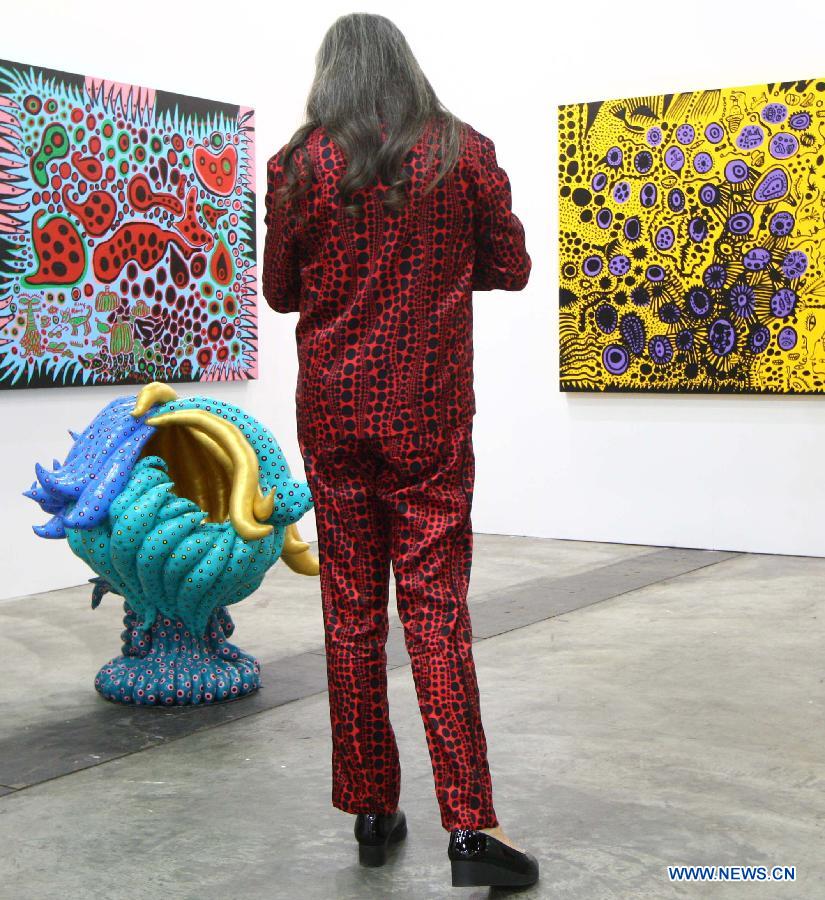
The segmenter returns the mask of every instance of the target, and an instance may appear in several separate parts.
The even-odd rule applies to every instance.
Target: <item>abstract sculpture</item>
[[[260,422],[230,403],[200,396],[179,398],[169,385],[153,381],[136,396],[119,397],[104,407],[82,434],[71,433],[75,441],[62,465],[55,459],[52,472],[36,464],[37,480],[26,494],[53,518],[33,531],[43,538],[66,538],[72,550],[96,572],[91,606],[95,609],[107,591],[122,595],[124,604],[123,654],[102,666],[94,685],[104,698],[125,704],[166,705],[200,704],[238,698],[260,687],[259,662],[226,640],[235,629],[227,607],[251,595],[280,556],[295,573],[318,575],[318,560],[300,538],[295,524],[313,504],[307,483],[294,480],[276,439]]]

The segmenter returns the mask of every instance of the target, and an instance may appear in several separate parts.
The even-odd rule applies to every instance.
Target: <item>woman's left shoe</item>
[[[401,841],[407,835],[407,826],[404,812],[399,808],[394,814],[367,814],[361,813],[357,815],[354,828],[354,832],[359,844],[359,861],[361,865],[374,867],[383,865],[386,861],[388,845]]]

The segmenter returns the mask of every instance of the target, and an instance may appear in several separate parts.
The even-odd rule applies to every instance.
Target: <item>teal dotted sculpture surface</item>
[[[210,703],[244,696],[260,687],[259,661],[228,641],[235,627],[227,608],[253,593],[279,558],[299,574],[318,575],[318,562],[297,532],[296,523],[313,504],[307,483],[295,480],[274,436],[259,421],[232,404],[205,397],[178,398],[171,386],[155,381],[137,395],[119,398],[106,405],[82,434],[72,434],[74,443],[62,465],[57,459],[51,471],[36,464],[37,479],[26,493],[52,518],[33,529],[41,538],[66,539],[73,552],[94,569],[92,607],[96,608],[107,591],[122,595],[125,615],[122,654],[106,663],[95,678],[95,687],[105,699],[128,704],[167,706]]]

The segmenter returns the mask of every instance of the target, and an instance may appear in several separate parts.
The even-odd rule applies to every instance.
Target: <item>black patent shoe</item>
[[[394,814],[367,814],[361,813],[357,815],[354,828],[354,832],[359,844],[359,861],[361,865],[374,867],[383,865],[386,861],[388,846],[402,840],[407,835],[407,826],[404,811],[399,808]]]
[[[539,867],[537,859],[530,853],[517,850],[485,832],[469,829],[456,829],[451,832],[448,849],[448,854],[451,864],[453,886],[493,886],[512,887],[533,885],[539,878]]]

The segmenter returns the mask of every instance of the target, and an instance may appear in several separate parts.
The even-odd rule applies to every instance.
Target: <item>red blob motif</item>
[[[60,216],[53,217],[41,228],[38,221],[46,213],[41,209],[36,212],[32,220],[33,240],[39,263],[38,271],[26,277],[27,284],[71,285],[82,278],[85,268],[85,251],[77,230],[67,218]]]
[[[198,223],[195,200],[197,191],[194,187],[188,193],[186,204],[186,214],[182,220],[173,226],[184,238],[190,245],[211,249],[215,239]]]
[[[195,266],[195,262],[198,258],[202,258],[202,254],[198,254],[189,264],[179,255],[174,246],[170,246],[169,267],[170,272],[173,281],[178,288],[183,289],[189,284],[190,278],[190,269],[194,270]]]
[[[202,209],[203,216],[210,228],[215,229],[220,218],[227,213],[227,209],[219,209],[208,203],[204,203]]]
[[[141,174],[137,174],[130,181],[128,187],[128,197],[130,203],[136,211],[145,211],[154,206],[158,206],[177,215],[183,214],[183,206],[179,199],[171,194],[154,192],[147,178]]]
[[[201,146],[197,147],[194,152],[195,171],[204,185],[210,192],[222,196],[227,196],[232,193],[237,175],[237,152],[234,146],[228,145],[218,154],[214,154],[205,147]]]
[[[219,241],[210,261],[210,271],[213,278],[217,283],[226,286],[231,282],[233,275],[233,266],[231,256],[222,241]]]
[[[196,251],[184,243],[177,235],[153,224],[133,221],[125,223],[117,229],[109,240],[99,243],[93,254],[93,264],[96,277],[102,283],[111,283],[117,278],[121,270],[131,261],[136,262],[142,270],[149,271],[164,257],[167,246],[171,241],[187,259]]]
[[[99,181],[102,177],[102,166],[100,162],[93,157],[83,157],[79,151],[72,154],[71,159],[73,165],[83,177],[90,181]]]
[[[91,192],[79,202],[72,202],[69,198],[69,186],[65,185],[62,192],[63,205],[80,220],[85,230],[91,235],[97,237],[101,236],[107,232],[111,226],[116,214],[116,204],[114,199],[107,191],[97,190]]]

